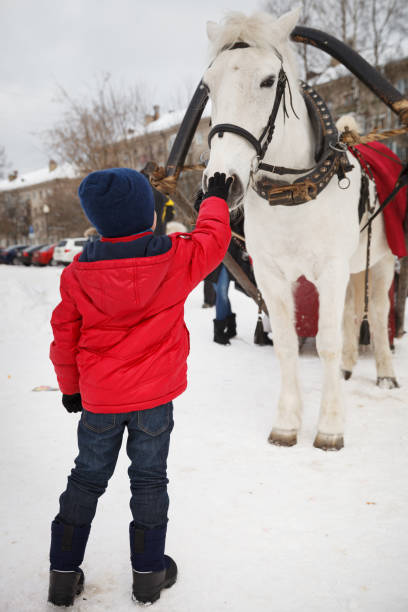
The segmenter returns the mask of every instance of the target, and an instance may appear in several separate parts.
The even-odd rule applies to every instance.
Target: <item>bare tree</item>
[[[29,201],[21,194],[17,191],[7,192],[0,193],[0,238],[17,243],[18,242],[27,240],[31,218],[31,214]]]
[[[136,163],[137,152],[133,140],[134,134],[142,132],[147,107],[142,88],[136,86],[132,88],[117,90],[112,83],[109,75],[105,75],[98,82],[94,91],[86,98],[74,98],[63,88],[59,87],[59,101],[64,107],[63,119],[45,134],[46,141],[52,153],[58,157],[60,161],[68,162],[76,166],[80,173],[85,174],[93,170],[126,165],[134,167]]]
[[[90,225],[84,214],[80,205],[77,193],[80,179],[76,180],[58,181],[54,183],[52,187],[48,191],[45,201],[49,212],[45,216],[47,240],[55,240],[62,236],[71,236],[82,235]]]
[[[371,63],[378,67],[393,57],[397,57],[400,44],[406,34],[406,25],[408,18],[408,3],[404,0],[327,0],[323,3],[317,0],[301,0],[302,14],[298,24],[323,30],[341,40],[360,53]],[[303,77],[312,81],[315,77],[323,75],[328,68],[336,64],[336,60],[329,60],[322,52],[302,44],[299,51],[302,59],[303,69]],[[263,5],[264,10],[278,16],[290,9],[300,5],[298,0],[289,1],[281,0],[266,0]]]

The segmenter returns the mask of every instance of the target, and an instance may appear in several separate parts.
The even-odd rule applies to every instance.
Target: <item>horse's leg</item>
[[[298,375],[298,340],[294,325],[294,303],[291,283],[276,279],[269,279],[267,285],[262,287],[262,293],[268,309],[273,335],[274,347],[280,364],[281,376],[281,386],[278,407],[277,419],[268,439],[270,443],[285,446],[291,446],[297,443],[297,435],[301,422],[302,407]],[[267,289],[273,285],[273,292]]]
[[[327,265],[316,283],[319,291],[319,328],[316,340],[317,349],[323,365],[323,384],[320,415],[317,434],[313,445],[324,450],[340,450],[344,444],[343,434],[344,428],[344,409],[340,373],[340,366],[343,342],[342,325],[346,291],[349,278],[349,270],[343,261],[333,260],[331,264]]]
[[[407,256],[400,259],[400,271],[398,287],[395,307],[396,317],[396,337],[399,338],[403,336],[404,332],[404,327],[405,307],[408,290],[408,256]]]
[[[369,308],[369,320],[372,333],[377,372],[377,385],[387,388],[393,388],[398,386],[393,367],[392,358],[392,353],[390,348],[388,330],[388,321],[390,304],[388,292],[391,286],[394,274],[394,256],[390,253],[385,256],[370,269],[371,280]]]
[[[342,372],[345,379],[348,380],[351,376],[358,357],[358,316],[356,310],[356,285],[354,277],[357,275],[351,275],[347,288],[346,295],[343,319],[343,335],[342,368]]]

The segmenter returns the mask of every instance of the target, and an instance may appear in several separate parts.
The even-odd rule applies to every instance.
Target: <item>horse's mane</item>
[[[270,14],[263,12],[259,12],[255,13],[249,17],[243,13],[234,11],[227,14],[223,20],[215,39],[210,42],[210,57],[212,61],[224,49],[232,46],[238,42],[245,42],[252,46],[262,49],[274,50],[279,55],[285,57],[287,63],[288,61],[293,75],[297,75],[297,65],[294,53],[288,40],[283,41],[277,30],[275,37],[273,32],[276,19]]]

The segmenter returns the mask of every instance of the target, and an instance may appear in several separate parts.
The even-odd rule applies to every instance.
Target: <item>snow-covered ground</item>
[[[401,389],[390,391],[376,388],[373,356],[362,355],[352,379],[344,384],[348,405],[345,447],[340,453],[325,453],[312,447],[319,407],[320,365],[311,340],[305,345],[300,359],[304,402],[304,424],[297,447],[277,448],[266,442],[274,417],[279,384],[279,370],[273,348],[255,346],[252,342],[257,307],[241,294],[231,289],[232,305],[237,314],[239,336],[227,348],[212,343],[212,310],[202,310],[202,289],[200,285],[186,303],[186,319],[191,332],[191,354],[189,360],[189,389],[175,401],[175,428],[172,437],[169,465],[171,507],[167,550],[179,564],[179,580],[153,607],[158,612],[355,612],[406,612],[408,608],[408,336],[396,341],[395,362]],[[61,405],[60,392],[31,392],[36,385],[57,385],[48,357],[50,337],[49,317],[58,299],[59,270],[0,266],[1,324],[0,346],[1,364],[1,516],[0,611],[46,611],[50,522],[57,511],[59,497],[76,454],[76,415],[69,415]],[[123,447],[116,471],[105,494],[100,501],[85,557],[86,589],[73,608],[78,611],[133,611],[128,541],[129,506],[128,459]]]

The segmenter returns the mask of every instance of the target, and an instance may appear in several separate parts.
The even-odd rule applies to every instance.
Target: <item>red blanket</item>
[[[374,178],[380,203],[384,201],[394,188],[398,177],[402,169],[401,161],[387,146],[379,142],[373,142],[368,145],[361,144],[355,147],[360,153],[359,158],[366,170],[368,164]],[[402,257],[407,255],[403,226],[403,223],[406,212],[407,202],[407,187],[403,187],[383,211],[385,225],[386,237],[390,248],[394,255]],[[370,177],[370,170],[368,174]]]

